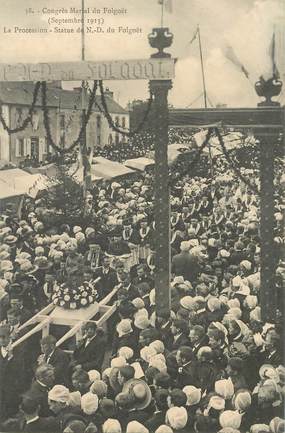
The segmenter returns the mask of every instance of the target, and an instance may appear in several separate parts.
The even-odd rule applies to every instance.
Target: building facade
[[[40,92],[31,123],[24,130],[8,135],[0,121],[0,159],[6,160],[18,165],[27,158],[31,158],[38,162],[44,161],[49,153],[54,153],[53,148],[48,144],[41,105],[41,92]],[[51,132],[56,145],[63,148],[69,147],[77,138],[80,130],[82,114],[81,105],[81,89],[64,90],[57,85],[48,84],[47,95],[47,103],[49,115]],[[3,118],[10,129],[14,129],[21,126],[28,114],[33,97],[34,84],[30,83],[0,83],[0,100]],[[125,136],[114,131],[110,128],[108,122],[100,110],[100,97],[97,97],[86,131],[87,146],[92,149],[118,143],[126,140]],[[105,97],[108,109],[114,123],[121,128],[127,130],[129,126],[129,113],[122,107],[114,101],[112,92],[106,89]]]

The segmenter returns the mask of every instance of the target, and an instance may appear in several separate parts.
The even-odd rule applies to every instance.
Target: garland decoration
[[[54,305],[61,307],[65,309],[77,310],[81,308],[85,308],[89,306],[95,302],[98,298],[98,293],[94,286],[90,283],[85,281],[79,287],[73,288],[67,283],[63,283],[59,286],[55,288],[55,292],[52,296],[52,300]]]
[[[212,135],[214,131],[214,129],[215,128],[212,127],[208,128],[208,131],[204,141],[201,146],[200,146],[196,155],[189,165],[188,168],[192,168],[199,160],[203,151],[206,147],[207,146]]]
[[[85,115],[81,122],[81,127],[77,139],[68,147],[62,148],[57,145],[53,140],[51,132],[49,115],[47,105],[47,87],[46,82],[41,82],[42,88],[42,105],[44,121],[44,126],[46,131],[48,143],[52,146],[54,150],[61,154],[66,154],[70,152],[77,146],[81,143],[84,135],[85,130],[89,122],[92,113],[92,109],[95,102],[97,88],[98,84],[96,79],[92,91],[89,97],[88,107]]]
[[[214,129],[213,127],[209,127],[208,130],[206,137],[205,137],[204,141],[199,148],[194,158],[187,166],[187,171],[188,173],[190,168],[191,170],[199,161],[201,157],[203,151],[206,147],[207,146],[212,135],[214,131]],[[172,186],[175,181],[175,177],[172,178],[171,173],[170,174],[170,186],[171,184]],[[183,173],[186,174],[186,173],[187,172]],[[181,175],[181,170],[180,173]]]
[[[0,106],[0,121],[4,129],[9,135],[20,132],[26,129],[28,126],[32,121],[32,117],[34,112],[35,106],[38,96],[39,91],[41,86],[41,82],[37,82],[34,87],[32,103],[29,109],[27,117],[24,119],[22,125],[17,127],[13,129],[8,127],[8,126],[2,114],[2,106]]]
[[[221,134],[218,128],[214,128],[215,133],[219,141],[220,146],[227,161],[231,168],[239,179],[246,184],[251,191],[255,194],[259,194],[258,188],[249,181],[241,172],[235,161],[232,159],[226,147]]]
[[[147,107],[143,117],[141,121],[135,130],[131,132],[126,131],[120,128],[115,125],[111,116],[108,110],[107,104],[104,93],[103,82],[101,79],[99,82],[100,95],[101,97],[101,102],[103,109],[96,102],[96,105],[101,113],[104,115],[107,120],[110,127],[111,128],[116,132],[128,137],[133,137],[134,135],[139,133],[142,129],[149,115],[152,106],[153,100],[153,95],[151,92],[149,97]]]

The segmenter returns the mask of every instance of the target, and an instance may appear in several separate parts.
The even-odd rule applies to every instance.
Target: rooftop
[[[0,100],[1,104],[30,106],[33,98],[34,83],[30,82],[0,82]],[[67,90],[57,87],[51,83],[47,85],[47,103],[48,107],[67,109],[81,109],[81,94],[80,89]],[[113,114],[127,114],[128,112],[115,101],[111,96],[105,95],[108,111]],[[41,90],[40,90],[37,101],[36,106],[41,107]],[[100,95],[96,96],[96,103],[102,108]],[[99,111],[98,107],[95,106],[94,111]]]

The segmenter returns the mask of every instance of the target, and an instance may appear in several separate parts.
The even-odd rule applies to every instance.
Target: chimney
[[[105,90],[104,95],[111,98],[112,100],[113,98],[114,92],[110,91],[111,90],[107,87]]]

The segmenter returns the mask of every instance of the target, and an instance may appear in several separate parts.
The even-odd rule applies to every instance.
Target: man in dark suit
[[[197,357],[197,354],[200,348],[208,345],[208,337],[206,334],[204,327],[200,325],[194,325],[190,330],[189,336],[193,352]]]
[[[74,360],[72,363],[72,366],[79,365],[86,371],[93,369],[101,371],[101,369],[104,358],[106,347],[106,339],[102,329],[98,329],[95,322],[87,322],[84,328],[85,335],[78,345],[73,354]]]
[[[61,349],[56,347],[56,339],[53,335],[49,335],[41,339],[40,345],[41,343],[41,349],[42,353],[38,359],[39,364],[43,363],[48,364],[54,367],[55,383],[58,384],[62,384],[68,386],[69,384],[67,368],[65,368],[69,365],[70,361],[68,354]]]
[[[20,319],[20,325],[21,325],[30,319],[33,315],[29,310],[24,307],[24,302],[23,295],[16,292],[12,292],[10,295],[10,305],[12,309],[17,311],[19,313]]]
[[[171,346],[172,350],[177,350],[182,346],[188,346],[190,345],[190,341],[188,335],[188,322],[182,319],[175,319],[172,323],[171,330],[173,337],[172,343]]]
[[[183,241],[180,246],[181,252],[175,255],[172,259],[172,273],[176,276],[183,276],[185,280],[189,280],[192,284],[196,279],[199,272],[199,266],[198,259],[189,253],[190,246],[189,242]]]
[[[25,395],[21,404],[20,408],[24,415],[25,420],[23,429],[20,430],[29,433],[35,432],[36,433],[42,433],[40,432],[47,433],[49,432],[53,433],[57,433],[60,431],[58,422],[57,422],[56,418],[52,416],[44,418],[39,416],[39,412],[40,408],[37,401],[32,399]]]
[[[121,226],[116,226],[110,235],[110,241],[107,252],[111,255],[120,256],[126,254],[130,254],[131,251],[128,245],[128,241],[123,240],[122,235],[122,228],[119,227]]]
[[[107,294],[111,292],[118,283],[117,273],[116,273],[115,269],[110,266],[110,257],[104,255],[102,263],[102,267],[98,268],[95,270],[94,275],[95,279],[100,278],[96,284],[96,287],[98,287],[100,298],[104,298]]]
[[[151,288],[154,287],[154,281],[152,277],[151,277],[146,265],[142,264],[141,264],[136,267],[136,276],[132,279],[132,283],[137,287],[141,284],[144,283],[148,283]]]
[[[177,352],[176,358],[178,366],[179,366],[178,371],[178,376],[177,380],[178,384],[178,387],[182,388],[187,385],[197,386],[197,363],[195,357],[191,348],[186,346],[181,346]]]
[[[282,343],[279,335],[276,331],[275,329],[269,329],[266,334],[265,337],[265,350],[264,354],[266,355],[265,362],[269,363],[275,367],[277,367],[281,364],[283,364],[282,354],[283,352],[282,347]]]
[[[166,413],[168,409],[168,398],[169,392],[165,389],[160,389],[155,392],[154,398],[155,404],[155,410],[152,416],[146,421],[145,425],[150,431],[154,431],[161,425],[165,423],[165,419]]]
[[[17,411],[20,400],[20,395],[23,390],[23,381],[22,379],[24,375],[22,369],[21,357],[19,357],[16,350],[13,353],[11,347],[9,327],[6,325],[1,325],[0,328],[0,420],[13,416]]]
[[[46,417],[51,415],[49,408],[48,401],[48,393],[54,383],[55,378],[54,375],[54,368],[50,365],[43,364],[36,369],[35,374],[35,380],[32,384],[29,390],[27,391],[26,396],[36,401],[40,407],[39,412],[39,416]]]

